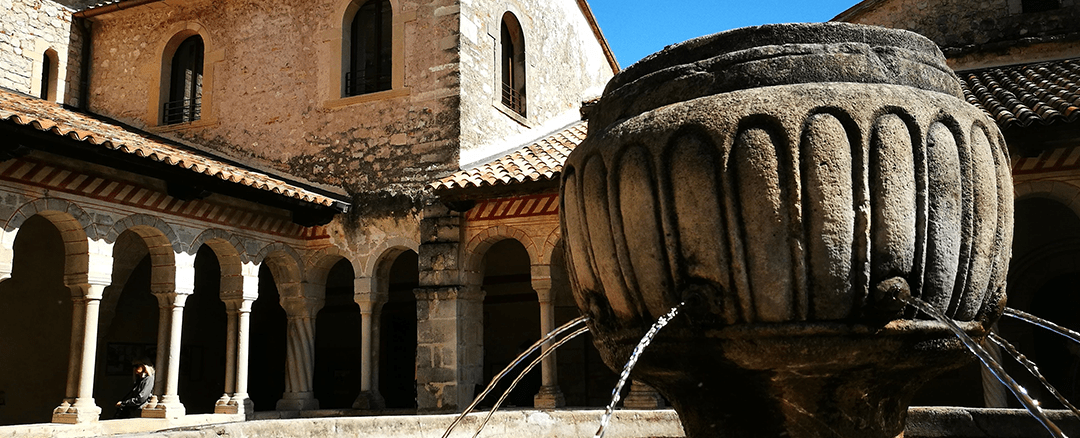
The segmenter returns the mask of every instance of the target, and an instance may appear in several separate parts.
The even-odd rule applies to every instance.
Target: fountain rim
[[[930,39],[913,31],[879,26],[840,22],[793,22],[768,24],[737,28],[694,38],[667,46],[662,50],[649,55],[615,74],[605,89],[604,96],[612,91],[660,71],[668,69],[674,59],[692,56],[698,60],[741,54],[753,56],[745,51],[765,46],[788,47],[810,44],[826,44],[859,43],[875,47],[889,47],[914,52],[926,52],[932,55],[924,59],[923,63],[945,73],[953,74],[952,70],[943,62],[945,58],[939,47]]]
[[[931,337],[942,335],[949,337],[957,336],[945,324],[937,321],[917,319],[895,319],[879,325],[838,321],[806,321],[741,323],[719,327],[674,321],[671,327],[657,335],[658,338],[706,338],[719,340],[734,339],[738,340],[801,337],[820,337],[839,336],[843,337],[880,336],[890,336],[899,337],[911,335]],[[595,334],[601,333],[608,342],[621,343],[636,341],[644,330],[638,327],[606,330],[593,326],[593,321],[589,320],[590,332]],[[971,321],[955,321],[968,336],[982,337],[986,335],[992,330],[978,319]]]

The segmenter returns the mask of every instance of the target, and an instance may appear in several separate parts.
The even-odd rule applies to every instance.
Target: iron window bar
[[[510,84],[503,82],[502,85],[502,103],[507,107],[519,114],[523,116],[525,115],[524,94],[512,88]]]
[[[201,97],[197,97],[193,99],[183,99],[164,103],[163,120],[163,124],[168,125],[189,122],[199,120],[201,113]]]

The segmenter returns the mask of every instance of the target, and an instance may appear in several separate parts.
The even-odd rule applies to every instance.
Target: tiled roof
[[[586,137],[586,122],[580,121],[555,133],[492,161],[467,170],[462,170],[433,183],[431,187],[435,189],[448,189],[506,185],[534,181],[546,181],[557,177],[567,156]]]
[[[1036,124],[1046,125],[1057,122],[1072,122],[1080,118],[1080,58],[1055,61],[957,72],[967,101],[985,111],[1004,129],[1015,126],[1024,127]]]
[[[58,104],[0,89],[0,121],[9,121],[22,126],[28,126],[40,131],[51,133],[59,137],[65,137],[107,150],[118,151],[156,162],[160,162],[201,174],[215,177],[229,182],[328,207],[343,203],[344,195],[339,199],[333,199],[260,172],[233,165],[148,135],[138,133],[118,125],[102,121],[88,115],[68,110]]]

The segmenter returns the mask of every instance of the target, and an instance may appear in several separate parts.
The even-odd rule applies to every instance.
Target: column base
[[[66,400],[58,407],[53,410],[52,423],[72,424],[96,422],[100,419],[101,409],[94,402],[92,398],[88,400],[76,400],[74,404]]]
[[[254,404],[247,394],[236,394],[230,397],[226,394],[221,397],[215,404],[214,414],[222,414],[245,415],[245,418],[250,419],[254,417]]]
[[[542,386],[538,394],[534,395],[534,407],[537,409],[553,409],[562,407],[566,405],[566,404],[564,395],[556,384],[552,386]]]
[[[281,411],[291,411],[314,410],[320,409],[318,400],[314,398],[313,392],[308,392],[288,393],[283,394],[283,398],[276,403],[276,410]]]
[[[624,408],[631,409],[636,409],[647,410],[664,408],[665,404],[663,398],[655,389],[643,383],[633,381],[630,393],[628,394],[623,403]]]
[[[376,410],[385,408],[385,402],[379,393],[372,391],[362,391],[358,396],[352,405],[353,409],[370,410]]]
[[[157,403],[149,402],[142,408],[142,418],[158,418],[175,419],[180,418],[186,415],[186,409],[180,401],[178,396],[171,396],[165,395]]]

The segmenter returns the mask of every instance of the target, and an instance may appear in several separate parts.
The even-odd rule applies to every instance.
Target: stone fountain
[[[588,137],[569,157],[562,176],[562,223],[574,294],[607,365],[618,370],[655,319],[683,302],[682,312],[657,338],[641,358],[634,376],[659,390],[676,408],[688,437],[902,437],[907,409],[914,392],[930,378],[973,360],[950,330],[901,302],[908,296],[920,298],[959,322],[968,335],[981,339],[1001,314],[1011,242],[1013,197],[1006,145],[994,122],[968,103],[936,45],[912,32],[839,23],[772,25],[735,30],[680,43],[643,60],[615,76],[590,115]]]

